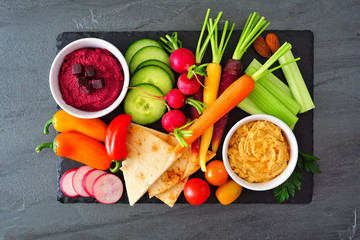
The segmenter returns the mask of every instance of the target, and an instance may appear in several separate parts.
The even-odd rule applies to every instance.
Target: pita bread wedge
[[[197,162],[193,162],[190,156],[190,159],[186,167],[182,180],[189,177],[191,175],[196,172],[200,169],[200,165],[199,161]],[[206,162],[210,161],[211,159],[215,157],[216,153],[212,152],[213,151],[208,151],[207,154],[206,158]]]
[[[186,148],[182,153],[179,159],[176,160],[169,168],[148,190],[149,196],[151,198],[156,195],[166,191],[170,189],[175,185],[182,180],[185,172],[186,167],[191,157],[191,152],[190,148]],[[174,147],[176,146],[178,142],[176,138],[172,135],[163,133],[159,131],[139,125],[135,125],[153,134]]]
[[[191,158],[191,152],[190,148],[186,148],[182,153],[181,157],[174,162],[169,168],[148,190],[149,196],[151,198],[156,195],[166,191],[170,189],[176,184],[181,181],[185,172],[186,166]]]
[[[174,154],[173,149],[174,147],[157,137],[153,134],[136,125],[129,125],[126,144],[128,151],[128,157],[123,163],[121,169],[123,173],[128,196],[130,206],[132,206],[147,192],[150,187],[182,154]]]
[[[178,198],[182,192],[186,183],[188,179],[189,178],[187,178],[183,180],[174,185],[174,186],[165,192],[156,195],[157,198],[166,204],[170,207],[173,207],[175,204]]]
[[[158,197],[159,194],[164,193],[171,190],[176,184],[185,179],[200,169],[199,163],[192,162],[191,157],[191,148],[189,147],[183,150],[182,154],[179,159],[174,162],[169,168],[148,190],[149,196],[151,198],[154,196]],[[135,125],[151,133],[165,141],[171,145],[175,147],[178,142],[176,138],[172,135],[163,133],[159,131],[139,125]],[[211,160],[216,154],[208,150],[207,157],[207,161]]]

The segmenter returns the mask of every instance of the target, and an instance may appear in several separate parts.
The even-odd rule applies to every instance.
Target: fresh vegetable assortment
[[[291,43],[285,43],[280,46],[280,41],[274,33],[267,34],[265,40],[260,36],[270,23],[255,12],[248,17],[231,59],[228,59],[223,69],[221,63],[223,54],[231,37],[235,24],[227,31],[229,22],[225,20],[222,33],[218,35],[218,27],[222,12],[213,20],[208,9],[200,34],[195,54],[183,45],[176,31],[172,35],[159,36],[160,41],[149,39],[141,39],[130,45],[125,54],[131,75],[129,89],[123,104],[125,114],[120,114],[107,125],[99,119],[82,119],[74,117],[62,110],[57,112],[45,125],[44,133],[48,134],[51,123],[59,133],[53,142],[41,144],[35,148],[38,153],[44,148],[52,148],[57,156],[64,157],[83,163],[84,166],[66,171],[60,179],[60,188],[67,197],[94,197],[97,201],[107,204],[116,203],[121,198],[124,188],[121,179],[108,171],[115,173],[120,169],[127,174],[128,168],[137,168],[130,164],[139,159],[147,164],[152,161],[140,159],[152,158],[150,151],[154,154],[154,162],[165,162],[157,152],[162,151],[169,153],[168,149],[174,149],[170,157],[173,165],[170,169],[184,169],[188,174],[166,171],[155,173],[162,176],[155,186],[161,186],[168,182],[175,182],[165,190],[153,189],[157,198],[172,207],[181,191],[190,204],[199,205],[207,201],[211,193],[209,184],[217,188],[215,196],[222,205],[229,205],[241,196],[242,187],[230,179],[222,160],[214,160],[206,164],[215,154],[209,157],[210,150],[217,152],[224,135],[230,111],[237,106],[249,114],[269,114],[277,117],[293,128],[298,120],[298,114],[311,110],[314,105],[296,62],[301,59],[293,57]],[[299,170],[295,170],[292,176],[284,183],[273,191],[278,202],[282,202],[295,195],[295,190],[300,190],[302,174]],[[315,173],[320,173],[315,156],[299,153],[298,168]],[[251,45],[262,56],[269,59],[262,65],[256,58],[247,67],[240,61]],[[160,121],[167,134],[148,128],[138,129],[136,124],[149,125]],[[279,68],[283,70],[288,86],[271,73]],[[209,44],[211,45],[212,63],[203,63],[203,58]],[[204,173],[204,179],[190,177],[199,167]],[[139,178],[146,181],[148,173],[137,173],[135,169],[133,174],[140,174]],[[130,163],[122,166],[122,162],[127,161],[130,146]],[[144,137],[148,135],[153,142],[147,143]],[[174,203],[170,203],[170,196],[177,196]],[[269,69],[278,60],[279,66]],[[136,145],[137,157],[133,154]],[[188,103],[190,111],[185,111]],[[133,131],[143,131],[142,135]]]

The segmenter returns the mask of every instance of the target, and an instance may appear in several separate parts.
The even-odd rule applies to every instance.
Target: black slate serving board
[[[274,30],[273,33],[277,34],[281,44],[286,41],[291,43],[293,47],[292,51],[295,57],[300,57],[301,59],[298,64],[311,95],[313,98],[313,62],[314,56],[313,41],[314,37],[312,31],[278,31]],[[157,40],[161,37],[173,32],[64,32],[57,37],[56,42],[57,52],[71,42],[80,38],[93,37],[100,38],[108,41],[113,44],[124,54],[129,45],[135,41],[142,38],[151,38]],[[299,120],[294,129],[295,134],[299,145],[299,150],[305,153],[313,154],[313,110],[299,116]],[[82,164],[66,158],[57,157],[57,177],[58,181],[57,200],[63,203],[96,203],[97,201],[93,198],[69,198],[63,194],[60,188],[59,183],[61,177],[64,172],[72,168],[80,167]],[[312,202],[313,186],[314,182],[312,174],[304,172],[302,183],[301,191],[296,192],[296,196],[290,198],[286,203],[304,204]],[[277,203],[272,190],[259,192],[243,189],[243,193],[234,203]],[[183,42],[183,46],[195,52],[199,32],[191,31],[178,31],[179,39]],[[242,31],[234,31],[223,57],[222,66],[232,55],[240,35]],[[251,46],[241,60],[245,69],[254,58],[263,63],[267,60],[259,56]],[[231,111],[227,127],[226,132],[239,120],[248,115],[237,107]],[[114,117],[123,112],[123,107],[121,104],[117,109],[108,115],[101,119],[108,124]],[[163,203],[155,198],[149,199],[146,193],[137,203]],[[211,194],[206,203],[218,203],[215,195],[216,187],[211,187]],[[211,62],[210,45],[202,63]],[[284,75],[280,69],[273,73],[282,80],[285,81]],[[118,203],[128,203],[128,199],[125,190],[124,194]],[[149,127],[162,131],[161,123],[155,123]],[[176,203],[188,203],[182,193]],[[204,178],[204,175],[200,170],[190,177],[197,177]],[[215,159],[222,159],[221,154],[222,144],[220,146]],[[116,174],[123,180],[121,171]],[[265,36],[267,32],[265,32],[261,35]]]

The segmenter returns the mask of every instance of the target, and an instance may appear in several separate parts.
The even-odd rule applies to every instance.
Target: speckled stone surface
[[[42,0],[28,1],[4,1],[0,2],[0,139],[0,238],[5,239],[309,239],[359,239],[360,187],[358,177],[360,170],[359,85],[360,67],[360,1],[149,1],[46,1]],[[206,8],[211,8],[213,13],[223,11],[223,18],[237,23],[237,30],[241,27],[250,12],[257,11],[271,22],[269,29],[288,30],[311,30],[314,34],[314,99],[316,107],[314,114],[314,154],[320,158],[321,174],[314,177],[314,192],[312,201],[309,205],[279,204],[235,204],[228,206],[211,204],[194,207],[187,204],[175,205],[173,209],[161,204],[140,204],[130,207],[124,204],[111,205],[91,204],[62,204],[56,201],[56,159],[51,151],[45,151],[40,154],[34,152],[35,145],[56,136],[53,130],[48,137],[42,134],[43,125],[54,112],[56,104],[51,95],[48,85],[48,73],[56,51],[55,40],[60,32],[73,31],[145,31],[200,30]]]

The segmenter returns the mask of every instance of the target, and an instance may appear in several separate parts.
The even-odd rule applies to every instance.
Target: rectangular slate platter
[[[278,36],[281,44],[286,41],[291,43],[293,47],[292,51],[295,57],[300,57],[301,59],[298,64],[311,95],[313,98],[313,63],[314,55],[313,43],[314,37],[312,32],[307,30],[303,31],[281,30],[282,31],[272,30]],[[161,32],[152,32],[65,32],[59,35],[56,40],[56,48],[57,52],[71,42],[75,40],[87,37],[94,37],[106,40],[113,44],[124,54],[131,43],[139,39],[148,38],[159,40],[159,38],[172,33],[171,31]],[[299,116],[299,120],[294,129],[295,134],[299,145],[299,150],[305,153],[313,154],[313,110]],[[57,157],[57,200],[63,203],[98,203],[94,198],[69,198],[61,192],[59,181],[63,173],[72,168],[80,167],[82,164],[66,158]],[[295,197],[291,197],[286,203],[301,204],[306,204],[311,202],[314,182],[312,174],[303,171],[303,177],[301,190],[296,192]],[[234,203],[277,203],[272,190],[259,192],[243,189],[242,195]],[[178,37],[183,42],[183,46],[195,52],[199,32],[195,31],[178,31]],[[242,31],[236,30],[233,34],[229,42],[221,62],[222,67],[232,55],[240,35]],[[267,60],[257,54],[251,46],[241,60],[245,69],[254,58],[263,63]],[[248,115],[237,107],[231,111],[227,127],[226,132],[239,120]],[[123,107],[121,104],[117,109],[101,119],[108,124],[117,115],[123,113]],[[163,203],[156,198],[149,199],[146,193],[137,203]],[[218,203],[215,195],[216,187],[211,187],[211,194],[206,203]],[[203,63],[211,62],[210,45],[203,59]],[[283,74],[281,70],[277,70],[274,74],[283,81],[286,82]],[[118,203],[129,203],[125,189],[124,194]],[[159,122],[149,126],[153,128],[164,132]],[[182,192],[176,204],[187,202]],[[204,174],[199,170],[192,177],[204,178]],[[221,154],[222,144],[220,146],[215,159],[222,159]],[[121,170],[116,174],[123,180]],[[266,30],[261,36],[266,36]],[[274,66],[279,65],[275,62]]]

